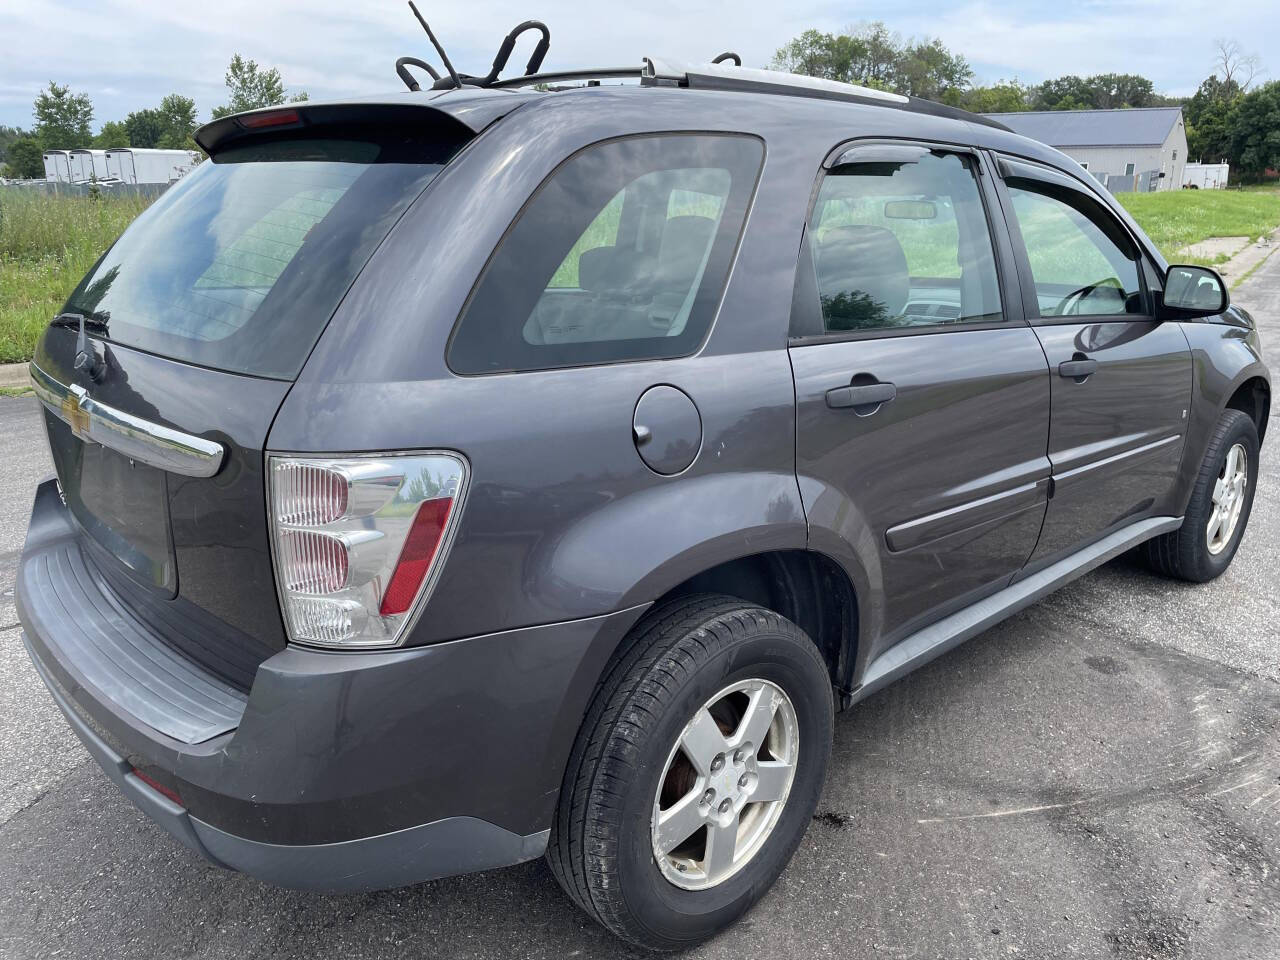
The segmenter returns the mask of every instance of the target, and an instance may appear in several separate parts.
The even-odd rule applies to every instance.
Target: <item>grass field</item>
[[[147,198],[103,195],[100,199],[77,196],[55,196],[15,190],[0,190],[0,364],[30,359],[36,338],[100,255],[150,202]]]
[[[147,205],[148,199],[105,194],[97,198],[46,195],[14,190],[0,190],[0,364],[29,360],[38,335],[97,258]],[[1260,236],[1280,226],[1280,190],[1174,191],[1154,194],[1123,194],[1118,198],[1168,258],[1175,258],[1179,249],[1202,239],[1219,236]],[[554,277],[552,286],[576,285],[577,252],[608,242],[616,230],[617,210],[607,209],[597,220]],[[714,215],[714,211],[678,210]]]
[[[1167,258],[1174,259],[1179,250],[1193,243],[1212,237],[1247,236],[1254,240],[1280,226],[1280,192],[1273,189],[1251,190],[1183,190],[1144,194],[1133,193],[1117,195],[1120,201]]]

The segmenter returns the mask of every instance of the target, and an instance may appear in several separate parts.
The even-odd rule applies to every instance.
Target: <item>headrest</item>
[[[623,274],[624,262],[615,246],[602,246],[585,251],[580,255],[578,268],[579,286],[583,289],[598,293],[605,292],[615,292],[624,284],[625,278]]]
[[[685,215],[669,219],[664,226],[659,253],[659,269],[686,263],[689,275],[696,273],[711,241],[715,228],[715,222],[712,218],[694,215]]]
[[[849,302],[871,300],[883,313],[883,317],[867,317],[868,321],[894,318],[901,315],[910,295],[910,278],[905,254],[896,236],[886,228],[867,225],[847,225],[828,230],[816,246],[816,270],[819,289],[824,305],[844,294]],[[865,326],[876,326],[881,324],[869,322]]]

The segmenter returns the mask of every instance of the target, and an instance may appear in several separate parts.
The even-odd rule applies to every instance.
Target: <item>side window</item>
[[[1014,212],[1025,247],[1042,316],[1095,316],[1144,312],[1138,267],[1126,235],[1117,223],[1088,200],[1072,191],[1026,181],[1015,181],[1008,184]]]
[[[447,360],[454,372],[471,374],[683,356],[698,349],[716,312],[763,158],[762,143],[750,137],[726,135],[666,135],[629,138],[587,148],[565,162],[537,191],[492,256],[452,334]]]
[[[823,180],[810,222],[810,243],[824,331],[833,332],[1002,320],[999,286],[987,220],[970,158],[951,153],[923,152],[918,159],[901,161],[868,160],[835,166]]]

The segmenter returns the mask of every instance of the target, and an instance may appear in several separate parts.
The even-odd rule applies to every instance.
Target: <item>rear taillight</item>
[[[392,646],[402,641],[407,628],[439,570],[465,487],[467,467],[456,454],[432,454],[333,458],[271,456],[269,466],[276,578],[289,638],[297,642],[338,647]]]

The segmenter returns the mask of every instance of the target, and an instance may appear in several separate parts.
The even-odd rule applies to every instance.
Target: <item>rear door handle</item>
[[[864,385],[854,385],[832,389],[826,392],[826,403],[830,408],[873,407],[896,399],[896,386],[892,383],[875,383]]]
[[[1058,372],[1061,377],[1068,378],[1084,378],[1096,372],[1098,368],[1098,360],[1086,358],[1084,359],[1075,359],[1061,362],[1058,367]]]

